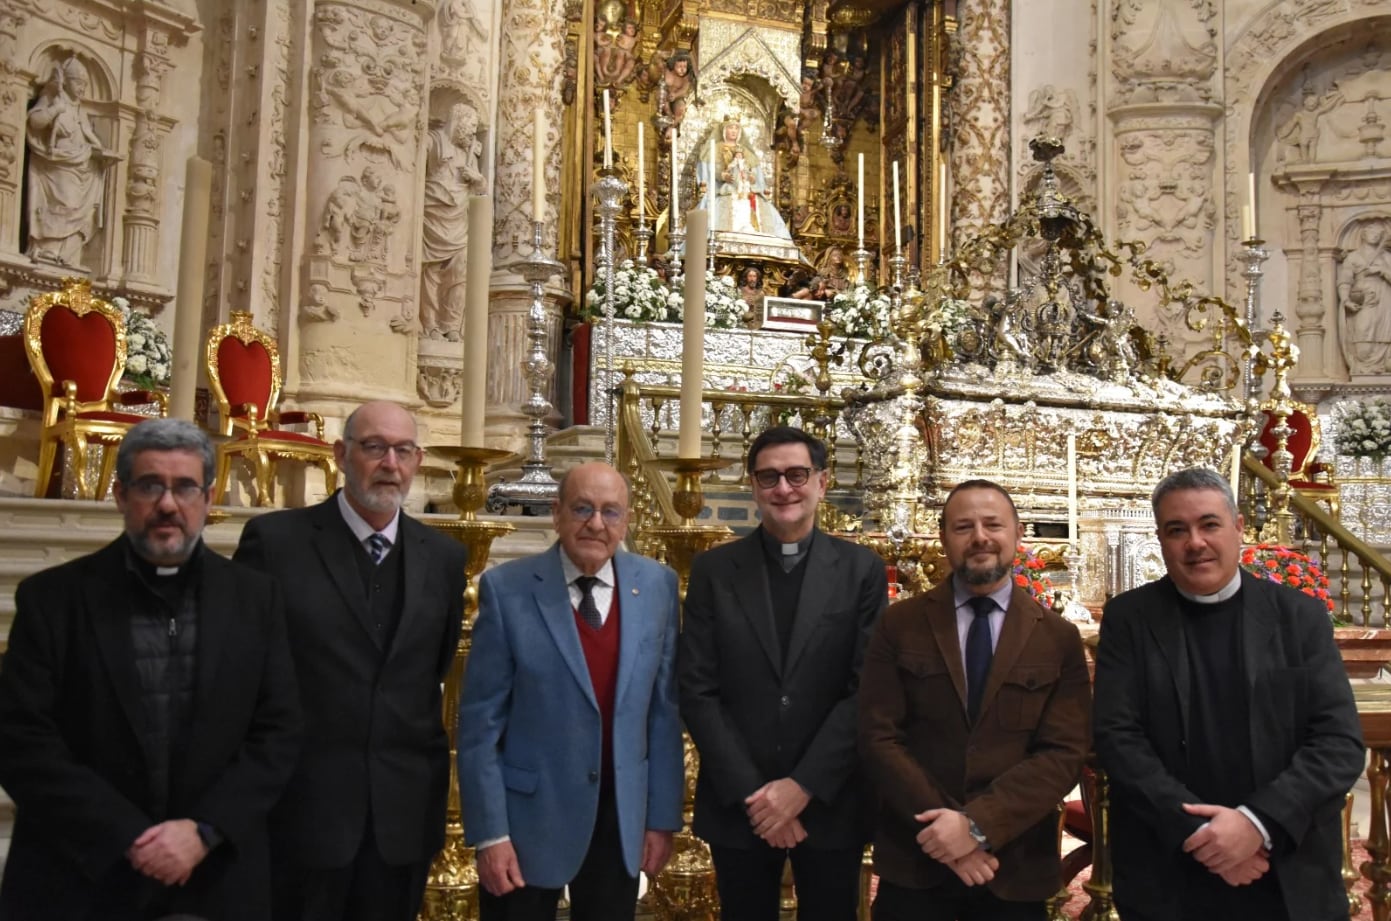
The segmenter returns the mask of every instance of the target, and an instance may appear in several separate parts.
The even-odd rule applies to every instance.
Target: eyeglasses
[[[418,458],[423,450],[413,442],[407,442],[392,444],[376,439],[358,440],[354,438],[344,438],[345,441],[356,443],[363,454],[373,460],[381,460],[387,455],[388,451],[392,452],[398,462],[405,462]]]
[[[607,506],[600,508],[587,504],[570,505],[568,509],[570,515],[578,521],[584,523],[589,522],[597,512],[605,526],[615,526],[623,520],[627,511],[616,506]]]
[[[143,477],[125,486],[128,494],[148,503],[158,503],[168,491],[172,494],[178,504],[191,504],[206,494],[207,487],[197,481],[186,478],[178,479],[171,485],[156,477]]]
[[[751,475],[757,485],[764,489],[775,489],[781,479],[785,479],[790,487],[799,487],[805,485],[815,472],[819,472],[819,468],[803,466],[795,466],[782,470],[770,469],[754,470]]]

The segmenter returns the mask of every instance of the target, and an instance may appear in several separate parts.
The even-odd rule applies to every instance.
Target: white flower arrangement
[[[126,326],[127,354],[124,378],[146,389],[168,386],[171,377],[172,367],[172,351],[164,333],[147,314],[132,307],[126,298],[117,296],[110,302],[120,310]]]
[[[668,286],[652,267],[639,267],[631,260],[625,260],[614,270],[614,314],[616,318],[639,322],[681,322],[684,315],[683,275],[676,275]],[[716,328],[734,328],[743,324],[748,305],[739,297],[734,280],[731,276],[715,276],[712,271],[706,270],[706,326]],[[606,288],[603,277],[599,276],[590,290],[586,292],[580,318],[593,323],[603,319]]]
[[[625,259],[613,272],[615,317],[638,322],[679,322],[681,318],[681,300],[679,292],[674,293],[651,266],[639,267],[630,259]],[[593,287],[586,293],[580,315],[582,319],[593,322],[604,318],[604,301],[607,290],[604,276],[597,273]]]
[[[858,285],[836,293],[826,307],[826,317],[838,331],[846,337],[876,340],[884,338],[889,332],[890,299],[886,293],[873,293],[865,285]]]
[[[1338,421],[1335,441],[1338,454],[1354,458],[1363,457],[1379,460],[1391,456],[1391,404],[1381,396],[1368,401],[1344,403]]]
[[[943,297],[927,314],[926,318],[929,329],[939,332],[944,342],[950,347],[955,348],[957,335],[973,321],[970,304],[964,300]]]

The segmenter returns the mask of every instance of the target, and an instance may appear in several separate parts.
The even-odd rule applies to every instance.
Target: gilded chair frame
[[[324,421],[318,413],[299,411],[278,411],[277,406],[283,382],[277,345],[270,335],[254,326],[250,312],[232,311],[228,323],[216,326],[210,332],[205,344],[205,365],[211,390],[218,406],[220,433],[229,439],[218,445],[213,504],[221,503],[226,490],[233,458],[242,457],[254,476],[254,505],[261,507],[273,505],[276,464],[283,458],[318,466],[323,472],[327,491],[333,492],[337,487],[338,469],[332,445],[323,440]],[[220,370],[219,349],[229,337],[249,346],[259,342],[269,357],[271,377],[264,414],[252,403],[231,404]],[[319,443],[276,438],[282,425],[313,425],[313,436]]]
[[[127,355],[127,333],[123,316],[116,306],[92,294],[90,280],[68,278],[60,291],[34,296],[24,317],[23,336],[27,356],[43,394],[40,446],[35,492],[37,499],[46,496],[56,463],[58,446],[61,442],[71,463],[79,499],[105,499],[113,479],[118,445],[137,419],[83,418],[83,414],[100,413],[132,416],[112,406],[157,405],[159,417],[167,415],[167,395],[159,391],[135,390],[120,392],[115,389],[125,370]],[[54,308],[67,310],[79,319],[94,313],[106,319],[114,334],[114,358],[100,398],[93,400],[79,400],[77,381],[69,379],[57,381],[44,352],[42,332],[45,319]],[[96,490],[92,490],[87,481],[87,448],[93,444],[103,448]]]

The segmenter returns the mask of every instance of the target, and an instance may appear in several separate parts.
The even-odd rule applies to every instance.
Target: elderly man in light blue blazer
[[[621,921],[635,916],[638,870],[654,876],[670,858],[672,833],[681,827],[683,773],[681,727],[676,700],[674,661],[678,629],[678,580],[669,568],[619,549],[628,525],[628,486],[609,465],[594,463],[577,466],[563,478],[553,516],[559,542],[545,553],[503,564],[485,573],[480,582],[480,608],[462,688],[458,719],[458,770],[466,840],[477,849],[481,921],[553,921],[562,888],[569,885],[572,921]]]

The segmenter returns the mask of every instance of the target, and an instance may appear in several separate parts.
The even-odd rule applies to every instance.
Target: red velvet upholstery
[[[293,443],[320,446],[326,443],[311,434],[282,430],[273,430],[263,429],[256,436],[257,440],[268,444],[281,443]],[[240,440],[245,440],[248,436],[243,434]]]
[[[43,405],[43,391],[29,363],[22,335],[0,336],[0,406],[39,411]]]
[[[249,404],[256,406],[258,420],[264,422],[272,391],[272,360],[264,345],[257,341],[244,343],[232,336],[227,336],[217,345],[217,363],[220,380],[233,414],[239,417],[245,417],[244,405]]]
[[[84,411],[76,414],[77,419],[85,421],[92,421],[113,422],[133,426],[151,417],[145,415],[113,411]]]
[[[1314,491],[1330,489],[1327,483],[1315,482],[1312,478],[1313,474],[1324,467],[1314,460],[1313,456],[1318,447],[1318,435],[1315,423],[1303,409],[1297,409],[1287,416],[1287,424],[1293,431],[1287,438],[1286,447],[1292,456],[1290,483],[1294,488]],[[1258,440],[1268,453],[1261,459],[1268,469],[1273,469],[1273,454],[1279,444],[1272,431],[1275,425],[1275,417],[1268,412]]]
[[[43,316],[41,327],[41,346],[44,358],[55,384],[68,380],[76,382],[78,402],[97,402],[107,399],[107,389],[117,356],[116,333],[107,317],[95,310],[79,317],[68,309],[50,309]]]

